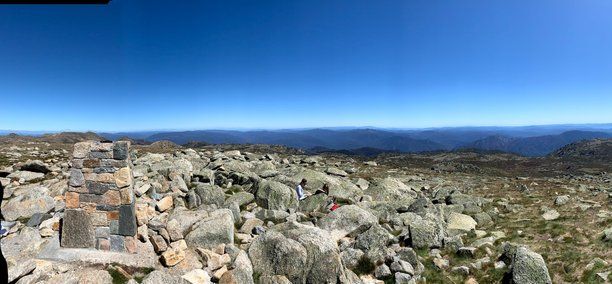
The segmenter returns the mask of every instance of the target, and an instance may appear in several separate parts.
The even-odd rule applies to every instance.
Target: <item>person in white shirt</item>
[[[298,200],[302,200],[307,197],[306,196],[304,190],[305,185],[306,187],[307,181],[306,179],[302,179],[300,183],[298,184],[296,188],[296,192],[298,197]]]

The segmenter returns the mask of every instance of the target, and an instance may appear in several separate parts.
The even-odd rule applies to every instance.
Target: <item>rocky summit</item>
[[[383,154],[369,158],[333,153],[310,155],[291,148],[261,145],[204,145],[193,148],[132,145],[128,142],[7,141],[0,146],[0,181],[3,187],[2,228],[8,231],[1,241],[2,252],[8,260],[9,283],[309,283],[593,283],[609,283],[612,269],[612,215],[610,208],[612,197],[612,177],[609,159],[592,164],[583,156],[575,164],[569,155],[540,158],[527,158],[508,154],[463,152],[418,154]],[[305,199],[298,200],[296,186],[305,178]]]

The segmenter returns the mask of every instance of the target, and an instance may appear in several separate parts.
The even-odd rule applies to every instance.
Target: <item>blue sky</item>
[[[612,3],[608,1],[304,1],[168,1],[114,0],[107,6],[0,6],[0,129],[27,130],[88,130],[111,131],[169,129],[329,127],[338,126],[418,127],[579,123],[610,123],[612,119]]]

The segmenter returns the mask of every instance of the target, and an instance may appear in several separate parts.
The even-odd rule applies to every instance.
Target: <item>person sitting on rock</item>
[[[307,181],[306,179],[302,179],[300,183],[297,185],[296,189],[297,197],[298,195],[298,200],[300,200],[300,201],[306,198],[306,196],[304,190],[305,185],[306,187]]]

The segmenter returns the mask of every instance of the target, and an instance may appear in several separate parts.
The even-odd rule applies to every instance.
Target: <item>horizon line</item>
[[[463,128],[516,128],[539,127],[555,127],[588,126],[607,126],[612,127],[612,122],[607,122],[603,123],[565,123],[543,124],[515,125],[474,125],[452,126],[409,127],[396,127],[374,126],[323,126],[303,127],[281,128],[275,128],[255,127],[251,128],[231,127],[207,128],[188,128],[149,129],[131,130],[76,130],[72,129],[54,130],[20,130],[0,129],[0,133],[10,134],[15,133],[49,134],[67,132],[73,132],[86,133],[86,132],[115,134],[123,133],[154,132],[180,132],[203,131],[240,131],[244,132],[253,131],[277,131],[300,130],[327,129],[334,130],[372,129],[391,130],[425,130]]]

